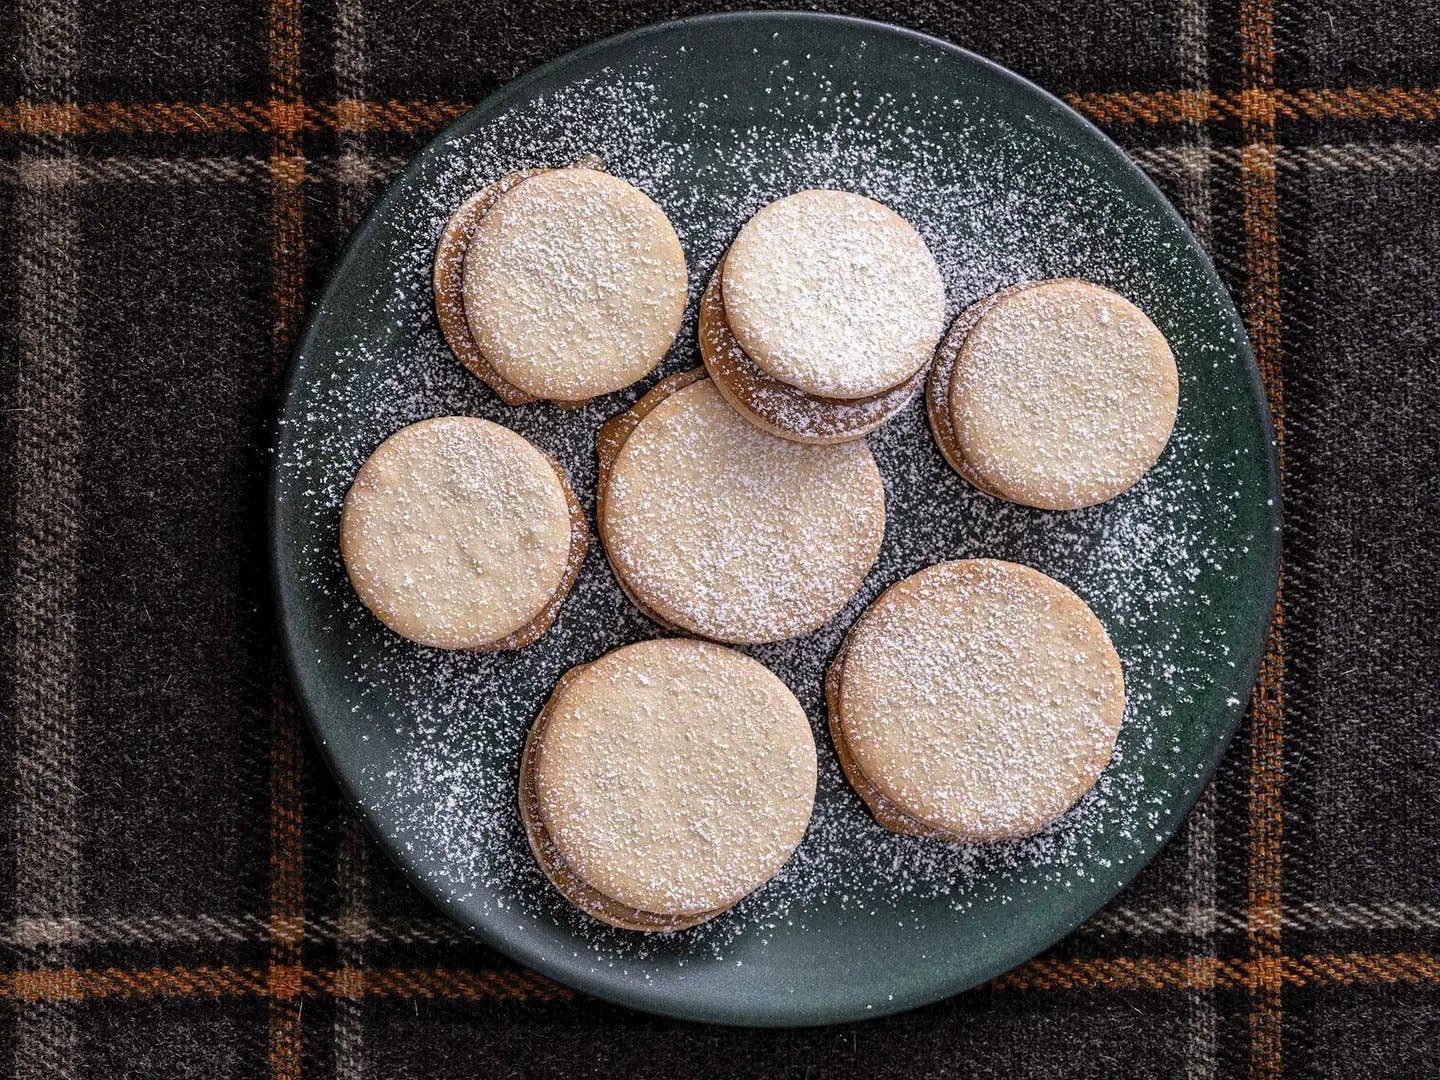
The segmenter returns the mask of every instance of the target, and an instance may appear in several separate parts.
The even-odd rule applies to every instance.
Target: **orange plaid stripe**
[[[1277,600],[1268,647],[1252,703],[1250,743],[1248,934],[1254,966],[1250,989],[1251,1075],[1266,1080],[1280,1077],[1282,1070],[1283,1004],[1282,914],[1285,631],[1283,581],[1277,583]],[[1285,418],[1281,343],[1276,133],[1281,95],[1274,91],[1275,42],[1273,0],[1242,0],[1239,10],[1242,76],[1245,87],[1241,120],[1247,144],[1241,158],[1245,271],[1244,308],[1256,356],[1264,380],[1274,421],[1278,465],[1283,478]],[[1393,102],[1376,111],[1393,111]]]
[[[0,105],[0,135],[25,135],[36,136],[224,134],[339,131],[356,132],[423,132],[439,128],[462,113],[468,106],[460,102],[344,101],[316,106],[297,101],[222,103],[138,103],[102,102],[82,104],[22,104]]]
[[[14,103],[0,106],[0,135],[36,136],[226,134],[290,132],[425,133],[444,126],[470,107],[467,103],[448,101],[348,100],[314,105],[301,101],[218,103],[142,103],[98,102],[79,104]],[[1348,87],[1328,89],[1253,89],[1230,91],[1175,90],[1068,94],[1065,100],[1092,120],[1107,125],[1132,125],[1238,121],[1271,109],[1277,120],[1396,121],[1416,123],[1440,121],[1440,89],[1413,87]]]
[[[1171,124],[1190,122],[1242,121],[1272,111],[1276,120],[1303,120],[1432,122],[1440,119],[1440,89],[1385,87],[1359,87],[1291,90],[1254,87],[1235,91],[1188,90],[1078,94],[1066,95],[1066,100],[1079,111],[1101,124]]]
[[[262,997],[296,1009],[303,996],[366,998],[416,998],[481,1002],[568,1000],[574,992],[528,971],[467,972],[458,970],[385,968],[370,970],[340,969],[307,970],[296,964],[278,970],[274,967],[209,966],[157,968],[130,970],[116,968],[84,969],[61,968],[0,975],[0,999],[32,1001],[146,1000],[161,999],[212,999],[226,997]],[[271,1064],[289,1068],[290,1054],[276,1054],[272,1046]]]
[[[305,906],[302,776],[303,746],[299,718],[287,692],[275,700],[271,755],[270,802],[270,950],[267,968],[270,1075],[277,1080],[298,1080],[302,1069],[303,1036],[301,1007],[305,979],[302,930]],[[272,339],[276,370],[281,370],[298,334],[304,310],[306,265],[303,192],[305,165],[298,129],[304,118],[301,88],[301,0],[270,0],[267,46],[271,103],[268,115],[272,139],[270,162],[271,214],[271,282],[274,317]]]

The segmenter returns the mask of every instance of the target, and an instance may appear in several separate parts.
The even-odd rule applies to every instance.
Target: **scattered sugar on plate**
[[[1181,613],[1203,603],[1202,578],[1231,573],[1238,549],[1256,541],[1229,528],[1197,528],[1187,505],[1230,506],[1237,493],[1232,464],[1211,446],[1209,420],[1186,409],[1185,364],[1212,363],[1219,350],[1186,326],[1166,325],[1155,313],[1171,308],[1166,259],[1178,259],[1086,161],[1057,149],[1041,126],[977,119],[967,139],[926,140],[955,100],[862,94],[807,58],[777,66],[761,105],[703,101],[679,124],[644,77],[603,74],[520,105],[437,151],[403,192],[383,231],[397,253],[393,278],[357,308],[323,314],[359,326],[361,340],[304,387],[286,432],[291,493],[322,538],[334,537],[341,501],[357,467],[385,436],[416,419],[454,413],[484,416],[512,427],[562,461],[593,524],[596,429],[664,374],[698,365],[694,302],[735,231],[760,207],[797,189],[827,187],[856,191],[885,203],[914,224],[937,257],[947,289],[948,316],[1000,286],[1027,279],[1080,273],[1132,297],[1161,322],[1182,362],[1180,419],[1165,456],[1135,489],[1100,507],[1056,515],[981,496],[948,468],[932,440],[919,398],[870,439],[887,489],[887,535],[880,559],[854,600],[822,629],[799,640],[747,649],[794,690],[810,716],[820,754],[819,788],[810,832],[779,876],[730,912],[695,930],[649,938],[610,929],[574,911],[543,879],[526,845],[515,802],[524,734],[562,672],[620,645],[660,634],[621,594],[596,543],[553,629],[533,646],[515,653],[446,653],[420,648],[389,634],[358,605],[328,539],[307,551],[299,572],[312,599],[329,613],[323,632],[353,649],[344,673],[360,740],[382,739],[386,759],[361,778],[367,811],[394,823],[396,846],[437,869],[428,884],[452,903],[478,906],[496,920],[552,922],[571,929],[575,955],[617,969],[658,957],[730,956],[737,940],[806,931],[818,903],[924,933],[913,900],[938,901],[941,912],[1006,901],[1020,883],[1061,890],[1074,880],[1122,879],[1129,859],[1100,858],[1101,840],[1141,856],[1155,838],[1167,803],[1146,785],[1167,772],[1173,791],[1188,789],[1196,777],[1170,764],[1179,748],[1158,737],[1203,694],[1225,646],[1183,631]],[[882,588],[936,561],[975,555],[1030,563],[1075,589],[1104,621],[1122,658],[1130,697],[1117,755],[1097,786],[1050,831],[1023,841],[975,847],[900,836],[878,828],[843,779],[826,731],[821,679],[847,628]],[[515,168],[568,164],[591,153],[654,198],[674,223],[689,259],[691,303],[677,343],[652,379],[571,412],[544,405],[505,408],[451,356],[434,325],[430,288],[432,247],[447,217],[465,196]],[[812,118],[805,130],[786,135],[798,113]]]

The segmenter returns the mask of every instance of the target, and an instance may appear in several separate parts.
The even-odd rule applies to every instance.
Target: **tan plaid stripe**
[[[1187,1080],[1214,1080],[1217,1064],[1217,1015],[1214,991],[1199,984],[1200,969],[1214,953],[1214,933],[1216,926],[1216,837],[1217,809],[1214,783],[1207,785],[1186,824],[1185,843],[1187,920],[1195,950],[1190,960],[1196,984],[1188,993],[1185,1064]],[[1183,126],[1186,147],[1193,148],[1192,167],[1179,171],[1175,189],[1183,214],[1202,246],[1209,250],[1213,245],[1211,182],[1213,159],[1209,127],[1200,120],[1188,120]],[[1193,92],[1203,91],[1209,83],[1209,0],[1186,0],[1179,10],[1180,24],[1178,66],[1183,88]]]
[[[266,969],[236,966],[197,966],[130,970],[116,968],[58,969],[0,974],[0,998],[36,1002],[73,1002],[105,998],[136,1001],[170,998],[260,997],[292,1002],[306,995],[330,997],[426,999],[477,1002],[583,1000],[582,996],[527,970],[475,971],[446,968],[305,969],[297,966],[278,982]],[[1279,957],[1272,961],[1202,957],[1126,957],[1099,959],[1038,958],[988,983],[991,992],[1165,991],[1200,987],[1253,993],[1273,974],[1283,987],[1440,985],[1440,953],[1410,951],[1386,953],[1346,952]]]
[[[368,896],[370,881],[370,843],[360,819],[350,815],[343,823],[336,865],[341,920],[346,932],[339,937],[337,951],[338,979],[344,980],[344,992],[337,996],[333,1032],[336,1080],[360,1080],[366,1073],[365,1009],[362,995],[352,992],[351,982],[363,976],[370,923]],[[359,101],[366,96],[366,44],[365,17],[361,0],[336,0],[333,68],[339,97]],[[339,228],[345,231],[359,222],[369,200],[369,186],[376,170],[366,151],[366,133],[347,130],[339,133],[340,153],[338,174],[342,183],[338,194]]]
[[[175,913],[108,916],[28,917],[14,921],[0,943],[14,947],[33,947],[47,943],[89,948],[130,945],[193,946],[212,944],[268,942],[273,929],[282,923],[285,935],[318,944],[347,942],[396,947],[420,945],[474,946],[474,940],[453,923],[441,917],[405,919],[395,918],[379,921],[344,914],[333,918],[296,917],[287,919],[257,915],[198,915]]]
[[[1286,174],[1313,172],[1390,173],[1440,169],[1440,145],[1414,142],[1382,143],[1357,142],[1275,147],[1274,166],[1278,172]],[[1128,154],[1147,171],[1178,176],[1219,166],[1239,172],[1245,151],[1239,147],[1176,145],[1135,148]]]
[[[269,1006],[269,1067],[274,1080],[297,1080],[301,1073],[303,1050],[301,1006],[304,979],[302,930],[305,905],[302,775],[303,755],[301,724],[288,687],[277,687],[273,717],[270,790],[270,953],[267,971]],[[301,187],[306,169],[294,117],[302,108],[300,78],[302,36],[300,0],[270,0],[268,35],[271,132],[270,185],[272,198],[271,263],[274,365],[282,371],[300,329],[305,297],[304,201]]]
[[[27,159],[23,173],[19,163],[0,163],[0,182],[36,188],[115,183],[170,188],[177,185],[233,184],[272,180],[277,165],[271,158],[251,155],[189,156],[124,156]],[[334,157],[306,157],[303,171],[291,176],[294,183],[335,183],[361,190],[396,173],[408,160],[401,156],[356,152]]]
[[[1440,906],[1398,902],[1370,903],[1361,902],[1328,904],[1287,902],[1277,915],[1282,930],[1310,933],[1358,932],[1362,933],[1417,932],[1440,932]],[[1083,926],[1079,932],[1089,934],[1118,934],[1162,936],[1195,934],[1197,922],[1193,911],[1168,906],[1149,909],[1118,907],[1104,910]],[[1215,930],[1230,933],[1248,933],[1250,921],[1249,911],[1235,912],[1217,910],[1210,915]]]
[[[0,162],[0,183],[39,189],[72,185],[119,184],[159,187],[182,185],[237,184],[269,181],[274,167],[269,157],[250,155],[115,155],[102,157],[27,157],[21,162]],[[1440,145],[1414,142],[1389,143],[1359,142],[1276,147],[1274,163],[1279,174],[1330,173],[1367,173],[1383,174],[1440,170]],[[1173,179],[1181,192],[1182,207],[1193,224],[1199,225],[1203,204],[1190,201],[1184,194],[1186,186],[1196,186],[1202,176],[1219,167],[1239,174],[1244,150],[1240,147],[1184,144],[1134,148],[1128,154],[1150,174]],[[295,178],[301,184],[337,184],[345,187],[350,220],[357,220],[368,198],[355,195],[394,176],[409,160],[405,156],[361,150],[328,156],[306,156],[303,175]]]
[[[16,373],[16,608],[15,895],[19,915],[73,915],[78,909],[81,850],[75,820],[78,793],[75,753],[79,663],[77,654],[76,605],[80,575],[81,347],[78,337],[78,228],[69,194],[24,187],[18,207],[16,329],[20,363]],[[73,100],[78,14],[72,0],[23,0],[18,11],[23,45],[19,58],[27,99]],[[13,1070],[18,1080],[74,1076],[78,1043],[77,1021],[71,1012],[37,1000],[20,1009],[15,1022]],[[37,942],[20,952],[18,976],[54,977],[61,991],[69,989],[67,948],[59,942]],[[47,137],[21,150],[16,167],[25,179],[51,159],[65,161],[71,150],[62,141]]]
[[[90,949],[123,946],[191,947],[268,942],[275,921],[263,915],[196,915],[183,912],[99,916],[28,916],[13,921],[0,936],[0,946],[26,950],[49,946],[73,949]],[[348,943],[387,949],[426,946],[477,949],[475,939],[441,915],[405,918],[344,911],[339,916],[286,919],[286,934],[316,945]],[[1440,933],[1440,905],[1354,902],[1333,904],[1287,903],[1280,915],[1281,929],[1306,933]],[[1089,938],[1119,936],[1147,940],[1215,934],[1247,934],[1250,912],[1218,909],[1198,919],[1193,909],[1176,907],[1136,908],[1122,906],[1106,908],[1076,931]],[[369,849],[361,833],[362,851]]]
[[[0,937],[0,947],[35,948],[45,945],[73,948],[102,948],[116,946],[192,947],[213,944],[268,942],[273,923],[267,915],[194,915],[179,912],[103,916],[28,916],[14,921]],[[476,947],[475,939],[440,915],[409,918],[383,917],[349,911],[334,917],[306,917],[287,920],[286,934],[316,945],[351,943],[383,948],[419,946]],[[1287,903],[1279,918],[1284,930],[1308,933],[1388,933],[1398,931],[1440,933],[1440,906],[1397,902],[1331,904]],[[1172,907],[1134,908],[1120,906],[1105,909],[1076,931],[1086,937],[1122,936],[1149,939],[1212,933],[1245,934],[1249,928],[1249,912],[1218,909],[1198,920],[1193,909]]]

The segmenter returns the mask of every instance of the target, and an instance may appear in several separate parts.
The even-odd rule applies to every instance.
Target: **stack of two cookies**
[[[642,610],[669,629],[730,643],[755,644],[802,636],[827,622],[853,596],[878,555],[885,530],[884,487],[864,437],[905,405],[918,388],[943,328],[945,293],[937,265],[920,234],[894,212],[871,199],[840,191],[812,190],[785,197],[762,208],[743,226],[716,270],[701,302],[699,335],[704,367],[663,380],[626,413],[600,429],[597,525],[619,583]]]

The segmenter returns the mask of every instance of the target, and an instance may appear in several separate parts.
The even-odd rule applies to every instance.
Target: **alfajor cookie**
[[[776,434],[805,441],[839,441],[871,431],[904,404],[930,360],[943,326],[945,295],[938,267],[923,239],[907,222],[884,205],[851,192],[809,189],[762,207],[741,229],[720,263],[711,285],[708,334],[702,330],[702,350],[713,377],[742,412]]]
[[[1138,307],[1112,291],[1076,278],[1016,284],[980,301],[961,314],[939,349],[927,388],[928,415],[937,441],[951,466],[982,491],[1024,505],[1053,510],[1077,509],[1105,501],[1131,488],[1159,458],[1167,443],[1177,416],[1179,385],[1175,358],[1164,336]]]
[[[1049,826],[1092,787],[1112,757],[1125,705],[1123,673],[1116,653],[1100,621],[1073,591],[1036,570],[1007,562],[981,559],[939,563],[893,585],[868,608],[852,628],[826,677],[831,733],[845,774],[881,825],[893,831],[943,839],[982,842],[1029,836]]]
[[[823,625],[855,594],[879,553],[885,526],[884,487],[874,459],[864,440],[837,446],[808,446],[772,436],[746,422],[730,408],[712,380],[699,368],[661,381],[630,410],[603,426],[597,442],[599,465],[597,524],[606,553],[623,589],[639,607],[663,626],[726,642],[752,644],[801,636]]]
[[[687,298],[687,270],[678,237],[662,210],[639,189],[596,168],[575,167],[514,172],[467,200],[448,221],[437,246],[433,275],[437,322],[454,355],[510,405],[541,399],[570,407],[623,388],[652,371],[677,335]]]
[[[724,307],[723,262],[711,279],[700,303],[698,332],[702,358],[710,378],[732,407],[760,430],[797,442],[824,446],[856,440],[879,428],[910,401],[923,378],[923,370],[896,388],[863,398],[848,400],[817,397],[770,377],[749,358],[729,328]]]
[[[722,913],[775,876],[803,838],[811,815],[817,778],[816,749],[805,713],[791,692],[761,664],[731,649],[693,640],[663,639],[622,647],[564,675],[527,736],[520,774],[519,808],[530,844],[542,870],[566,899],[600,920],[629,930],[666,931],[692,927]]]
[[[588,544],[583,513],[559,464],[512,430],[479,418],[454,416],[425,420],[396,431],[374,451],[360,469],[343,503],[340,524],[340,549],[346,571],[362,603],[393,631],[415,642],[439,648],[489,651],[522,648],[547,631],[576,579]]]

